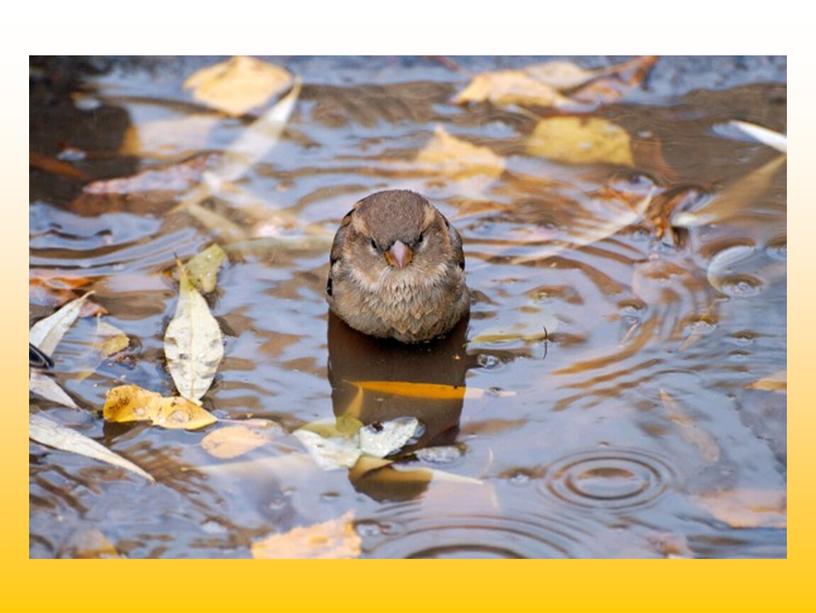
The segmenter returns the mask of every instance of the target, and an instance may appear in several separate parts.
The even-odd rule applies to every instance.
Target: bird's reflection
[[[333,410],[336,417],[350,414],[366,424],[387,421],[399,417],[412,416],[418,419],[422,427],[420,438],[401,452],[403,456],[420,447],[455,443],[464,398],[432,398],[396,395],[368,390],[361,394],[354,381],[382,381],[441,384],[458,387],[464,386],[466,371],[475,365],[475,359],[467,354],[465,349],[468,321],[466,317],[446,336],[427,343],[408,345],[391,340],[378,339],[355,331],[333,313],[329,313],[328,336],[328,370],[332,391]],[[413,471],[415,479],[411,478],[411,471],[398,471],[372,463],[376,470],[368,470],[359,466],[350,472],[350,478],[356,489],[376,499],[410,499],[424,491],[428,481],[421,477],[422,471]]]

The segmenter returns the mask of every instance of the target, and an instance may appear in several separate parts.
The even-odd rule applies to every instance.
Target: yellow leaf
[[[212,456],[222,459],[230,459],[244,454],[264,445],[281,433],[281,428],[273,422],[266,420],[254,420],[252,425],[245,424],[224,427],[207,434],[201,441],[202,448]]]
[[[753,389],[767,391],[776,391],[782,393],[786,393],[787,387],[787,374],[786,370],[782,370],[770,375],[762,378],[746,386],[750,389]]]
[[[163,397],[157,393],[145,390],[135,385],[121,385],[108,391],[103,409],[103,416],[105,420],[112,422],[151,421],[154,425],[172,429],[197,429],[216,422],[216,418],[206,410],[185,398],[177,397]]]
[[[586,164],[603,163],[630,166],[634,165],[629,136],[624,129],[604,119],[593,117],[553,117],[540,120],[527,143],[527,152],[559,162],[574,164]]]
[[[503,171],[505,167],[504,159],[493,152],[488,148],[475,145],[450,135],[442,126],[436,126],[434,136],[418,154],[416,160],[420,164],[425,165],[433,172],[453,178],[463,178],[478,175],[486,175],[492,178],[498,177]]]
[[[100,339],[95,343],[104,357],[109,357],[123,350],[129,346],[130,341],[127,335],[123,331],[112,325],[103,321],[98,316],[97,321],[97,335]]]
[[[353,526],[353,513],[349,511],[341,517],[311,526],[295,528],[283,534],[276,534],[251,544],[252,556],[257,559],[278,559],[311,558],[330,559],[359,557],[361,550],[361,540]]]
[[[81,559],[114,558],[122,558],[113,544],[99,529],[92,528],[75,533],[69,540],[68,549],[72,558]]]
[[[786,528],[786,496],[785,491],[744,489],[735,489],[726,491],[703,494],[695,497],[696,502],[719,520],[724,522],[734,528],[752,528],[761,527]]]
[[[214,244],[209,247],[189,260],[185,265],[191,281],[202,293],[207,293],[211,292],[215,289],[218,270],[226,257],[224,250],[217,244]]]
[[[550,106],[558,107],[570,104],[570,100],[561,95],[556,89],[534,79],[522,70],[504,70],[506,71],[487,72],[475,76],[464,90],[455,96],[453,102],[458,104],[487,101],[497,105],[525,104],[549,107]]]
[[[443,384],[426,383],[399,381],[352,381],[351,383],[362,390],[409,397],[441,400],[469,398],[473,399],[482,398],[486,393],[485,389],[462,386],[454,386]],[[513,392],[499,392],[498,395],[513,395]]]
[[[231,115],[239,116],[263,104],[290,86],[292,82],[292,75],[284,69],[264,61],[249,57],[237,56],[228,60],[197,71],[186,80],[183,87],[192,90],[194,99]]]

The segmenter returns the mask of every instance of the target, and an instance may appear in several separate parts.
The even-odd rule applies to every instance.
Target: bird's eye
[[[421,233],[418,238],[418,242],[421,243],[423,242],[425,237],[424,233]]]
[[[376,241],[373,239],[371,239],[370,243],[372,248],[376,251],[378,248]]]

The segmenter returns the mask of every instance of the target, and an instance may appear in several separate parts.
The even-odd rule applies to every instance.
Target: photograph
[[[787,55],[450,55],[28,55],[28,274],[29,378],[28,559],[553,559],[788,559]]]

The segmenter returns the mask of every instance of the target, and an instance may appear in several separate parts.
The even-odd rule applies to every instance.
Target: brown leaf
[[[295,528],[283,534],[275,534],[251,544],[252,556],[257,559],[282,559],[309,558],[330,559],[359,557],[361,550],[361,540],[353,525],[354,514],[350,511],[339,518],[310,526]]]
[[[264,445],[282,433],[282,428],[270,420],[252,420],[252,424],[242,424],[220,428],[206,435],[201,442],[203,449],[212,456],[223,459],[230,459],[244,454]]]
[[[292,75],[286,70],[273,64],[250,57],[237,56],[223,62],[199,70],[185,80],[183,88],[192,90],[194,99],[233,116],[240,116],[254,108],[259,107],[289,87],[293,81]]]
[[[643,81],[657,61],[657,56],[640,56],[626,62],[616,65],[604,70],[599,77],[579,88],[571,93],[571,98],[577,101],[596,105],[609,104],[618,100]]]
[[[696,502],[715,517],[734,528],[755,528],[759,527],[786,528],[786,495],[784,491],[751,489],[734,489],[695,496]]]
[[[155,425],[171,429],[197,429],[214,423],[218,420],[202,407],[184,398],[178,397],[163,397],[157,393],[145,390],[135,385],[121,385],[108,391],[103,409],[103,416],[105,420],[113,422],[150,421]]]
[[[64,176],[75,180],[84,181],[88,179],[86,173],[70,164],[30,150],[29,159],[30,166],[47,172]]]

